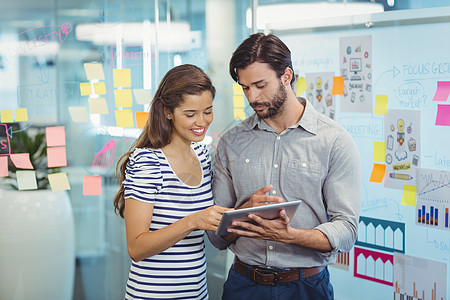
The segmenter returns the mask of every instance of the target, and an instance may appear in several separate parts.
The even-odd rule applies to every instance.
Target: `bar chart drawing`
[[[394,277],[393,281],[394,291],[394,300],[410,299],[433,300],[446,300],[447,288],[447,264],[440,262],[430,260],[398,253],[394,253]]]
[[[393,264],[394,262],[393,255],[380,252],[373,251],[366,249],[355,247],[354,250],[354,277],[356,277],[391,286],[393,285]]]
[[[378,219],[360,216],[357,240],[355,244],[361,246],[389,252],[397,251],[398,252],[405,253],[405,224],[397,222]]]
[[[336,263],[332,265],[331,266],[344,270],[349,271],[350,259],[350,253],[348,252],[344,252],[346,253],[339,253],[337,254]]]
[[[444,230],[450,230],[449,210],[450,206],[450,172],[435,170],[418,168],[416,171],[417,196],[416,207],[416,215],[415,222],[417,225]]]

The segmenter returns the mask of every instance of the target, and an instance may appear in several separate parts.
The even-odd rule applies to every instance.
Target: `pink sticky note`
[[[343,95],[344,91],[344,76],[335,76],[333,80],[332,95]]]
[[[438,104],[437,111],[436,120],[435,125],[446,126],[450,126],[450,105],[440,104]]]
[[[17,154],[11,154],[10,157],[16,168],[23,169],[34,169],[33,165],[31,164],[30,157],[29,153],[21,153]]]
[[[66,145],[65,136],[65,127],[63,126],[56,126],[52,127],[47,127],[46,130],[47,147],[58,146],[64,146]]]
[[[448,97],[450,93],[450,81],[438,81],[437,84],[437,88],[435,94],[433,98],[433,101],[447,101]]]
[[[381,183],[383,179],[385,174],[386,166],[383,164],[379,164],[375,163],[373,167],[373,168],[369,182],[372,182]]]
[[[0,177],[4,177],[8,176],[8,158],[7,156],[3,156],[1,157],[0,158]]]
[[[101,195],[101,176],[83,176],[83,195]]]
[[[47,153],[48,167],[60,167],[67,166],[66,149],[66,147],[48,147],[47,149]]]

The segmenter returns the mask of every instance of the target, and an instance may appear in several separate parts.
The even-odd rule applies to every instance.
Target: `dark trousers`
[[[249,300],[253,299],[258,300],[279,300],[288,300],[292,299],[307,300],[333,300],[334,298],[333,288],[330,282],[330,277],[327,267],[318,274],[306,278],[302,278],[298,280],[284,283],[280,283],[274,286],[268,285],[261,285],[251,280],[247,277],[239,273],[231,266],[227,280],[224,285],[222,300]]]

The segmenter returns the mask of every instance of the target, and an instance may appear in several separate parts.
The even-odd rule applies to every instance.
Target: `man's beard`
[[[277,92],[273,97],[271,102],[261,102],[257,101],[251,104],[250,104],[252,108],[263,105],[267,107],[268,107],[267,112],[256,112],[258,116],[264,119],[270,118],[278,114],[283,111],[284,107],[284,103],[286,102],[287,98],[287,94],[285,88],[281,82],[281,79],[279,82],[279,88]]]

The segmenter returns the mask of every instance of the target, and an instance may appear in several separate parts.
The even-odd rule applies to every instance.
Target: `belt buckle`
[[[279,277],[278,279],[278,274],[277,272],[273,272],[274,278],[274,282],[273,280],[272,286],[276,286],[278,283]]]

